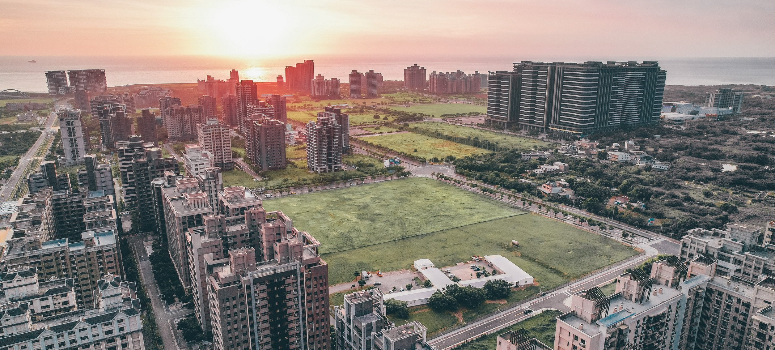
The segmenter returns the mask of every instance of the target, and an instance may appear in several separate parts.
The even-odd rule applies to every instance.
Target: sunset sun
[[[214,9],[210,16],[211,20],[209,24],[213,37],[217,42],[215,46],[219,48],[221,53],[231,56],[246,57],[260,57],[281,55],[287,52],[291,37],[294,22],[296,18],[279,1],[253,1],[241,0],[226,3]]]

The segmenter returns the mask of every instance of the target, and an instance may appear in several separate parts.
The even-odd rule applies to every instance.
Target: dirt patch
[[[458,311],[454,313],[453,314],[456,318],[459,324],[464,322],[463,318],[463,314],[462,311]]]
[[[507,302],[508,301],[502,299],[500,300],[489,300],[485,301],[485,303],[490,304],[506,304]]]

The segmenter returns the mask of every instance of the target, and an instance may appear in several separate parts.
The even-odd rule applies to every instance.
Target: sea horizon
[[[106,70],[108,86],[118,86],[152,84],[193,83],[210,75],[217,79],[228,79],[230,69],[238,69],[241,79],[271,82],[276,80],[277,75],[284,75],[284,68],[307,59],[315,60],[315,74],[321,74],[328,78],[334,77],[346,82],[348,74],[354,69],[363,72],[371,69],[382,74],[385,80],[403,80],[403,68],[416,63],[426,68],[428,74],[434,71],[446,72],[460,70],[467,73],[510,70],[514,62],[524,61],[569,62],[600,61],[624,61],[637,60],[631,57],[535,57],[513,58],[502,56],[476,57],[472,56],[417,58],[393,56],[350,56],[314,55],[283,58],[237,58],[210,56],[181,55],[173,56],[31,56],[0,56],[0,90],[15,89],[27,92],[46,92],[45,72],[51,70],[63,70],[97,68]],[[775,85],[775,57],[684,57],[666,58],[644,57],[636,61],[658,61],[663,70],[667,71],[667,85],[686,85],[690,86],[740,84]]]

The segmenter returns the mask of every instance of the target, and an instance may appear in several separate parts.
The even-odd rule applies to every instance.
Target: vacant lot
[[[486,106],[460,103],[434,103],[432,104],[415,104],[408,107],[402,106],[390,106],[391,109],[415,113],[421,113],[431,115],[437,117],[447,114],[469,113],[474,112],[482,114],[486,114]]]
[[[358,254],[354,249],[388,242],[393,245],[408,237],[420,236],[434,232],[515,215],[521,213],[499,203],[433,180],[421,178],[411,178],[332,191],[328,191],[265,201],[264,206],[269,210],[281,210],[294,219],[296,227],[309,232],[322,243],[321,253],[326,254],[349,251]],[[348,268],[346,273],[332,272],[330,278],[332,284],[349,280],[353,270]],[[408,257],[400,261],[397,266],[404,266],[403,262],[415,260]]]
[[[528,150],[536,148],[544,148],[549,146],[549,143],[538,140],[516,136],[508,135],[467,127],[435,122],[425,122],[421,123],[411,123],[408,130],[416,130],[428,133],[438,133],[441,138],[457,138],[465,140],[474,140],[487,141],[497,145],[499,149],[503,148],[523,150]]]
[[[289,120],[297,121],[305,124],[311,121],[315,121],[317,117],[316,113],[309,111],[287,111],[287,116]]]
[[[451,156],[458,158],[476,154],[480,154],[489,153],[486,150],[445,140],[412,133],[402,133],[396,134],[360,137],[364,141],[403,153],[427,159],[436,158],[442,159]]]

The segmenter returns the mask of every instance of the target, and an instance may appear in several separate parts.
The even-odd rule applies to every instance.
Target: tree
[[[423,283],[423,287],[428,288],[432,287],[432,282],[429,280],[425,280]]]
[[[485,293],[487,299],[493,300],[500,299],[507,299],[511,292],[511,285],[509,282],[502,280],[489,280],[484,284],[483,289]]]
[[[194,315],[190,315],[190,316],[179,321],[177,325],[177,329],[180,330],[185,340],[189,343],[193,343],[201,341],[205,339],[202,329]]]
[[[414,284],[410,283],[405,286],[406,288],[406,290],[411,290],[413,286],[413,285]]]
[[[449,311],[453,311],[457,310],[457,303],[454,297],[440,291],[437,291],[429,298],[428,305],[431,309],[437,312]]]
[[[483,304],[486,299],[486,296],[484,290],[470,286],[455,288],[454,295],[452,295],[455,299],[459,305],[465,307],[469,309],[474,309],[478,307]]]
[[[386,309],[386,313],[402,319],[409,319],[409,313],[408,306],[407,302],[394,299],[387,299],[384,303]]]
[[[366,283],[366,281],[362,279],[357,281],[359,282],[358,283],[360,287],[363,287]]]

